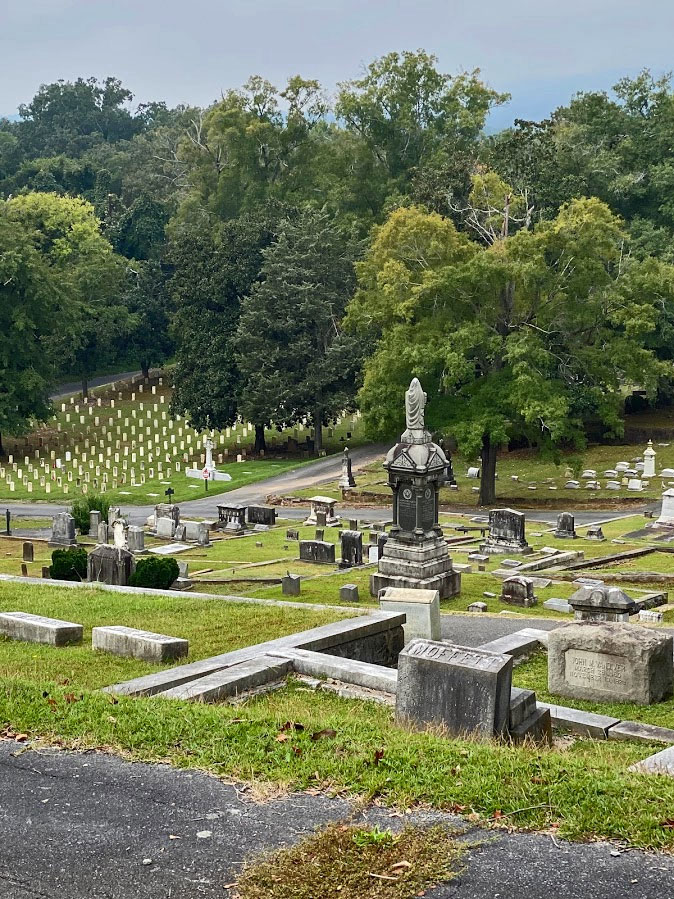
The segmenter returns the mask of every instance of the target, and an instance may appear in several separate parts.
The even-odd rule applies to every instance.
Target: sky
[[[180,103],[208,105],[227,89],[241,85],[253,72],[280,86],[292,74],[318,79],[331,94],[339,81],[359,76],[369,61],[392,50],[422,48],[437,55],[440,70],[451,74],[480,67],[484,79],[495,89],[512,93],[511,103],[491,115],[490,128],[507,126],[515,117],[540,119],[580,90],[609,89],[620,76],[633,75],[647,66],[658,76],[673,67],[674,0],[483,0],[463,3],[458,0],[0,0],[0,115],[16,114],[19,104],[30,100],[42,83],[85,76],[118,76],[135,95],[135,102],[164,99],[170,106]]]

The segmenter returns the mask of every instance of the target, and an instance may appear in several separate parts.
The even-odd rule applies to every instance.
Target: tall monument
[[[393,492],[393,525],[378,564],[378,572],[370,577],[370,592],[374,597],[385,587],[396,587],[438,590],[441,598],[447,598],[460,593],[460,573],[454,571],[448,548],[438,521],[438,490],[445,483],[448,461],[441,447],[435,444],[425,427],[424,414],[427,397],[418,380],[414,378],[405,394],[406,428],[399,441],[388,453],[384,465],[388,475],[388,483]]]

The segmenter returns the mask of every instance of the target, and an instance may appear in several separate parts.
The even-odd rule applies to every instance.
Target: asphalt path
[[[126,762],[111,755],[28,749],[13,742],[0,742],[0,899],[209,899],[226,897],[244,862],[265,850],[295,843],[324,825],[352,814],[355,822],[398,828],[408,822],[435,823],[441,819],[454,826],[466,827],[459,817],[419,813],[391,818],[386,809],[372,808],[356,813],[347,800],[300,793],[266,803],[250,802],[244,785],[228,785],[206,775],[163,766]],[[497,899],[515,896],[548,899],[554,890],[563,890],[566,899],[662,899],[674,895],[674,857],[635,851],[614,856],[615,848],[605,843],[575,844],[542,835],[471,830],[464,837],[472,845],[463,858],[464,869],[459,877],[426,893],[429,899]],[[344,892],[345,899],[359,898]]]
[[[90,379],[88,383],[89,389],[104,386],[110,384],[128,380],[137,375],[142,375],[141,371],[131,371],[108,375],[100,376]],[[50,399],[53,400],[63,399],[81,391],[81,380],[65,383],[57,386],[54,393],[50,394]]]
[[[184,517],[215,517],[217,504],[224,501],[246,505],[265,502],[267,496],[323,485],[334,481],[341,473],[341,453],[319,459],[293,470],[221,494],[206,496],[179,503]],[[41,502],[0,504],[0,517],[6,508],[14,515],[29,518],[50,516],[69,509],[69,505]],[[340,515],[345,518],[357,518],[362,521],[383,522],[391,519],[391,506],[346,506],[339,504]],[[604,510],[574,510],[576,525],[581,526],[641,513],[648,507],[644,504],[628,511]],[[381,445],[372,445],[351,450],[352,466],[354,473],[371,463],[384,458],[387,448]],[[131,524],[142,524],[153,510],[153,504],[145,505],[122,505],[122,512]],[[527,521],[553,526],[560,511],[573,511],[569,504],[564,510],[525,510]],[[306,507],[289,505],[283,506],[280,515],[297,521],[306,517]],[[475,510],[475,515],[487,518],[486,511]],[[465,515],[465,509],[455,510]]]

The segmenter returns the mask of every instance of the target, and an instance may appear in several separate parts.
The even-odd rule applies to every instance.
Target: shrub
[[[103,521],[107,521],[108,513],[111,503],[107,497],[93,494],[79,496],[73,503],[71,509],[71,514],[75,520],[75,524],[81,534],[88,534],[89,530],[89,513],[92,511],[101,511]]]
[[[65,549],[57,549],[52,552],[52,564],[50,567],[50,576],[54,579],[70,581],[81,581],[86,579],[87,573],[87,553],[85,549],[80,547]]]
[[[168,589],[179,576],[179,566],[174,558],[149,557],[138,561],[135,571],[130,580],[130,585],[137,587],[147,587],[161,589]]]

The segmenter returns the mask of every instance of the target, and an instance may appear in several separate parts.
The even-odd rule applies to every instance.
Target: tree
[[[133,319],[133,327],[129,334],[125,334],[119,349],[120,359],[130,355],[140,367],[144,377],[148,379],[151,366],[163,363],[170,357],[175,348],[171,327],[172,304],[167,284],[168,274],[159,262],[149,261],[137,261],[129,264],[126,273],[126,287],[123,297],[124,304]]]
[[[131,329],[134,321],[120,299],[124,265],[100,231],[100,222],[96,219],[92,205],[80,199],[63,197],[50,193],[30,193],[10,199],[6,204],[8,218],[28,231],[33,246],[66,290],[70,298],[58,333],[52,333],[47,348],[62,371],[73,370],[81,376],[83,397],[88,397],[88,378],[100,365],[112,359],[116,342]]]
[[[621,433],[622,387],[635,382],[653,394],[659,378],[672,367],[643,345],[657,325],[663,289],[671,290],[671,283],[653,273],[650,261],[631,260],[625,254],[627,237],[618,219],[598,199],[581,199],[564,205],[555,219],[481,247],[458,232],[451,221],[417,208],[398,209],[376,233],[364,261],[358,265],[359,288],[347,314],[346,327],[379,339],[376,350],[366,361],[364,385],[358,397],[370,435],[391,437],[402,425],[402,395],[412,375],[419,377],[428,393],[430,426],[453,434],[468,457],[482,453],[481,505],[494,503],[497,448],[511,438],[526,438],[548,453],[563,445],[583,446],[585,422],[597,416],[611,434]]]
[[[2,433],[17,435],[26,432],[33,420],[45,420],[50,413],[49,388],[53,382],[53,368],[46,349],[48,341],[60,327],[65,317],[65,310],[71,298],[68,288],[51,268],[33,244],[32,233],[12,219],[6,202],[0,201],[0,452],[2,452]]]
[[[353,401],[362,345],[357,337],[342,334],[341,319],[354,287],[353,248],[342,236],[326,213],[306,210],[296,217],[285,221],[275,242],[264,251],[260,279],[242,302],[236,341],[241,379],[239,406],[242,415],[249,421],[271,423],[280,428],[309,417],[315,425],[315,452],[322,451],[322,427],[325,421],[349,406]]]
[[[202,429],[227,427],[237,420],[240,374],[234,344],[242,299],[260,275],[262,252],[274,239],[282,209],[272,204],[225,223],[212,232],[199,227],[183,226],[171,245],[169,259],[173,272],[168,286],[176,308],[174,331],[178,347],[172,404],[174,412],[187,415],[194,427]],[[264,450],[264,419],[248,418],[256,427],[256,451]]]

